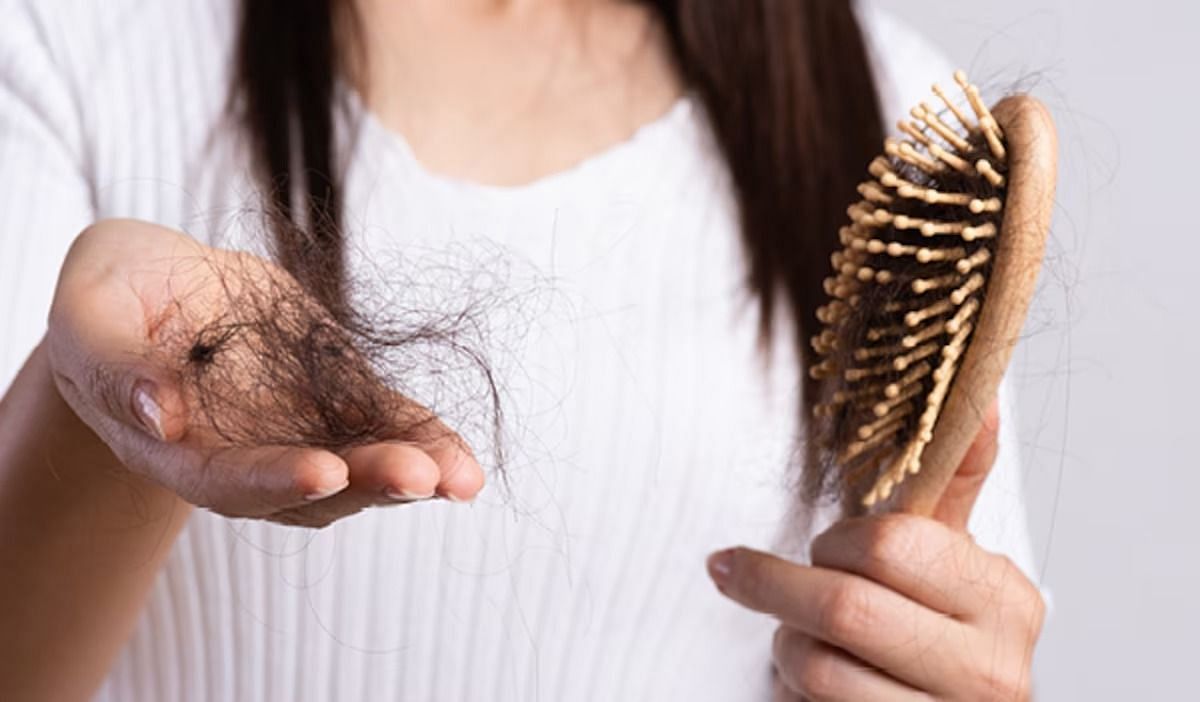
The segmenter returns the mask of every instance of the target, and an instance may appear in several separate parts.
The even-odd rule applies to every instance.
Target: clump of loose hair
[[[337,451],[379,442],[430,442],[454,435],[441,420],[484,428],[490,435],[492,463],[502,467],[502,393],[483,350],[486,334],[485,318],[496,299],[480,295],[450,311],[403,305],[403,285],[374,281],[360,290],[377,304],[345,305],[335,314],[284,269],[248,253],[220,252],[212,256],[179,262],[180,280],[189,280],[189,287],[173,286],[170,303],[152,323],[155,362],[175,372],[190,412],[188,427],[222,446],[274,445],[316,447]]]

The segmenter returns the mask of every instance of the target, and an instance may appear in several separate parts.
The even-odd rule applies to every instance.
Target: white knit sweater
[[[687,97],[627,142],[531,185],[504,189],[454,181],[424,170],[401,139],[358,109],[346,193],[356,263],[384,276],[403,276],[421,291],[505,292],[489,318],[488,345],[508,400],[509,489],[494,478],[473,506],[437,502],[369,511],[317,532],[194,513],[157,580],[134,636],[116,662],[98,698],[123,702],[186,700],[687,700],[766,700],[772,620],[736,607],[717,593],[703,570],[707,553],[737,543],[768,549],[789,533],[790,460],[797,431],[794,360],[783,343],[768,365],[756,351],[754,302],[742,286],[744,266],[728,177],[711,143],[702,111]],[[223,246],[253,246],[255,194],[238,141],[222,119],[234,29],[235,0],[0,0],[0,389],[41,336],[57,270],[73,234],[100,217],[132,217],[155,221]],[[888,114],[894,117],[950,72],[947,64],[910,32],[873,12],[865,12]],[[1000,459],[971,524],[980,542],[1030,565],[1012,421],[1005,421]],[[463,409],[441,395],[430,401]]]

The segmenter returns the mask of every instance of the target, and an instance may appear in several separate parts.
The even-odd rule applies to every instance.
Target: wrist
[[[85,699],[99,683],[131,631],[146,595],[190,510],[175,494],[126,469],[97,435],[77,417],[57,390],[43,343],[29,358],[0,402],[0,535],[0,630],[14,635],[0,637],[0,676],[6,693],[21,699]]]

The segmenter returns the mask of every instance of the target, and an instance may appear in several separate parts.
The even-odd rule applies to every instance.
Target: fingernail
[[[422,493],[413,491],[403,490],[397,490],[389,488],[384,492],[387,498],[397,501],[412,501],[428,499],[433,497],[433,492]]]
[[[723,585],[728,582],[732,574],[734,553],[734,549],[726,549],[715,553],[710,556],[707,563],[710,576],[718,585]]]
[[[342,484],[322,489],[307,494],[303,497],[307,501],[318,501],[332,496],[346,489],[349,485],[349,481],[345,480]]]
[[[166,439],[162,418],[162,409],[153,396],[154,385],[147,381],[138,381],[135,385],[133,391],[133,406],[136,415],[146,431],[161,441]]]

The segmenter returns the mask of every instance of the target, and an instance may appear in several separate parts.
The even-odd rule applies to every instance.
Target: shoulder
[[[97,216],[136,217],[178,227],[189,200],[194,172],[205,163],[205,151],[226,110],[240,0],[0,0],[0,91],[14,97],[12,111],[0,104],[0,112],[21,111],[64,143],[92,194]]]
[[[0,78],[9,85],[26,80],[46,81],[70,93],[82,122],[97,114],[121,112],[131,98],[182,87],[191,93],[208,88],[208,79],[226,68],[236,26],[235,10],[239,0],[0,0]]]
[[[0,26],[0,36],[6,42],[32,42],[44,47],[64,70],[87,68],[94,71],[119,62],[124,58],[144,55],[148,52],[176,47],[189,41],[210,42],[231,30],[236,0],[0,0],[0,15],[6,19]]]
[[[869,3],[858,3],[857,14],[865,36],[886,125],[903,116],[915,104],[928,98],[930,85],[935,82],[948,82],[955,66],[941,48],[901,19]]]

